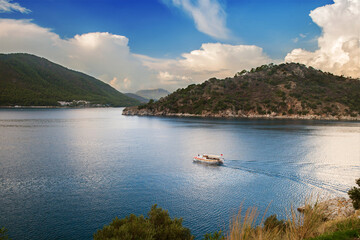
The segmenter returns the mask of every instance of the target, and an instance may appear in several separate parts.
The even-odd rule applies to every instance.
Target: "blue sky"
[[[49,28],[64,38],[71,38],[75,35],[91,32],[107,32],[126,36],[130,39],[129,45],[133,52],[149,55],[155,57],[176,57],[183,53],[199,48],[203,42],[218,42],[234,44],[254,44],[263,47],[265,52],[271,57],[282,58],[292,49],[297,47],[313,50],[317,48],[317,42],[313,40],[321,34],[321,29],[313,23],[309,15],[310,11],[320,6],[333,3],[328,0],[279,0],[275,1],[263,0],[230,0],[220,2],[226,12],[226,19],[227,25],[233,36],[228,39],[217,39],[197,30],[191,18],[180,9],[167,4],[160,0],[63,0],[59,1],[51,0],[18,0],[19,5],[31,10],[25,17],[30,18],[37,24],[43,27]],[[2,16],[20,19],[24,18],[22,13],[3,13]],[[298,34],[305,34],[306,38],[301,38]]]
[[[359,61],[359,11],[360,5],[358,0],[273,0],[100,0],[0,0],[0,53],[26,52],[45,57],[60,64],[92,75],[122,91],[135,91],[139,89],[161,87],[171,90],[193,83],[201,82],[210,77],[221,77],[231,76],[237,71],[272,62],[296,61],[338,74],[342,74],[357,77],[360,70],[357,66]]]

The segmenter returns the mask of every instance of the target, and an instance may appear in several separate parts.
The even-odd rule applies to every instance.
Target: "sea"
[[[198,240],[206,233],[220,230],[227,232],[231,220],[239,210],[254,207],[258,208],[259,219],[276,213],[279,219],[285,217],[291,209],[301,206],[307,198],[346,197],[350,187],[355,186],[355,179],[360,178],[360,121],[338,121],[259,119],[225,119],[122,116],[123,108],[88,108],[81,109],[0,109],[0,227],[5,227],[13,240],[41,239],[92,239],[94,233],[108,224],[116,217],[123,218],[131,213],[146,216],[152,205],[156,204],[169,212],[170,216],[184,219],[183,223]],[[221,167],[192,162],[192,157],[200,153],[223,154],[225,162]]]

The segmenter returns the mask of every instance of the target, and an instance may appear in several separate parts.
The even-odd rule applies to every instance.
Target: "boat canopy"
[[[214,155],[205,154],[202,156],[204,156],[211,159],[220,159],[221,157],[222,156]]]

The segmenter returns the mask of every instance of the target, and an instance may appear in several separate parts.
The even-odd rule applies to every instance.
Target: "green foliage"
[[[114,106],[131,106],[138,105],[140,102],[121,93],[116,90],[109,85],[103,82],[85,74],[71,70],[51,62],[46,59],[27,54],[0,54],[0,106],[13,106],[15,105],[28,106],[34,105],[39,106],[59,106],[58,101],[66,101],[70,102],[74,100],[84,100],[89,101],[94,104],[98,104]]]
[[[203,240],[225,240],[225,236],[224,238],[222,231],[217,231],[219,232],[209,233],[205,234]]]
[[[286,227],[286,224],[284,220],[278,220],[276,214],[272,215],[267,218],[266,219],[264,223],[264,228],[267,230],[272,230],[276,228],[282,231],[285,231]]]
[[[360,236],[360,232],[356,230],[347,230],[343,231],[339,231],[332,233],[326,234],[313,238],[312,238],[308,240],[349,240],[358,239]]]
[[[356,180],[356,183],[359,187],[352,187],[348,192],[349,197],[352,199],[354,208],[356,209],[360,209],[360,182],[360,178]]]
[[[239,77],[246,74],[248,71],[246,70],[242,70],[241,72],[237,72],[234,77]]]
[[[171,220],[168,211],[158,208],[156,204],[154,204],[148,214],[148,217],[131,215],[123,219],[116,218],[108,225],[94,234],[94,240],[101,240],[110,239],[114,240],[118,239],[141,240],[165,240],[169,239],[180,240],[191,240],[193,237],[189,229],[182,226],[182,219],[175,218]]]
[[[7,228],[6,230],[3,226],[3,228],[0,228],[0,240],[10,240],[10,239],[7,233]]]
[[[308,239],[311,240],[354,240],[360,238],[360,219],[358,219],[348,218],[336,224],[335,228],[331,231],[314,238]]]

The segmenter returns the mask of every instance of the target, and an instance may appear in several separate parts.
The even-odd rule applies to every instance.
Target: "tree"
[[[194,238],[189,229],[182,226],[182,219],[175,218],[171,220],[168,211],[158,208],[156,204],[154,204],[148,213],[148,217],[144,219],[144,216],[137,216],[133,214],[122,219],[116,218],[108,225],[94,234],[94,240],[102,240],[109,239],[114,240],[118,239],[141,240],[165,240],[169,239],[180,240],[190,240]]]
[[[267,230],[272,230],[276,228],[282,231],[285,231],[286,227],[286,222],[285,224],[284,220],[279,220],[278,221],[276,213],[273,215],[272,215],[267,218],[266,219],[264,223],[264,228]]]
[[[360,209],[360,178],[355,181],[356,183],[359,187],[352,187],[348,192],[349,197],[352,199],[354,208],[356,209]]]

